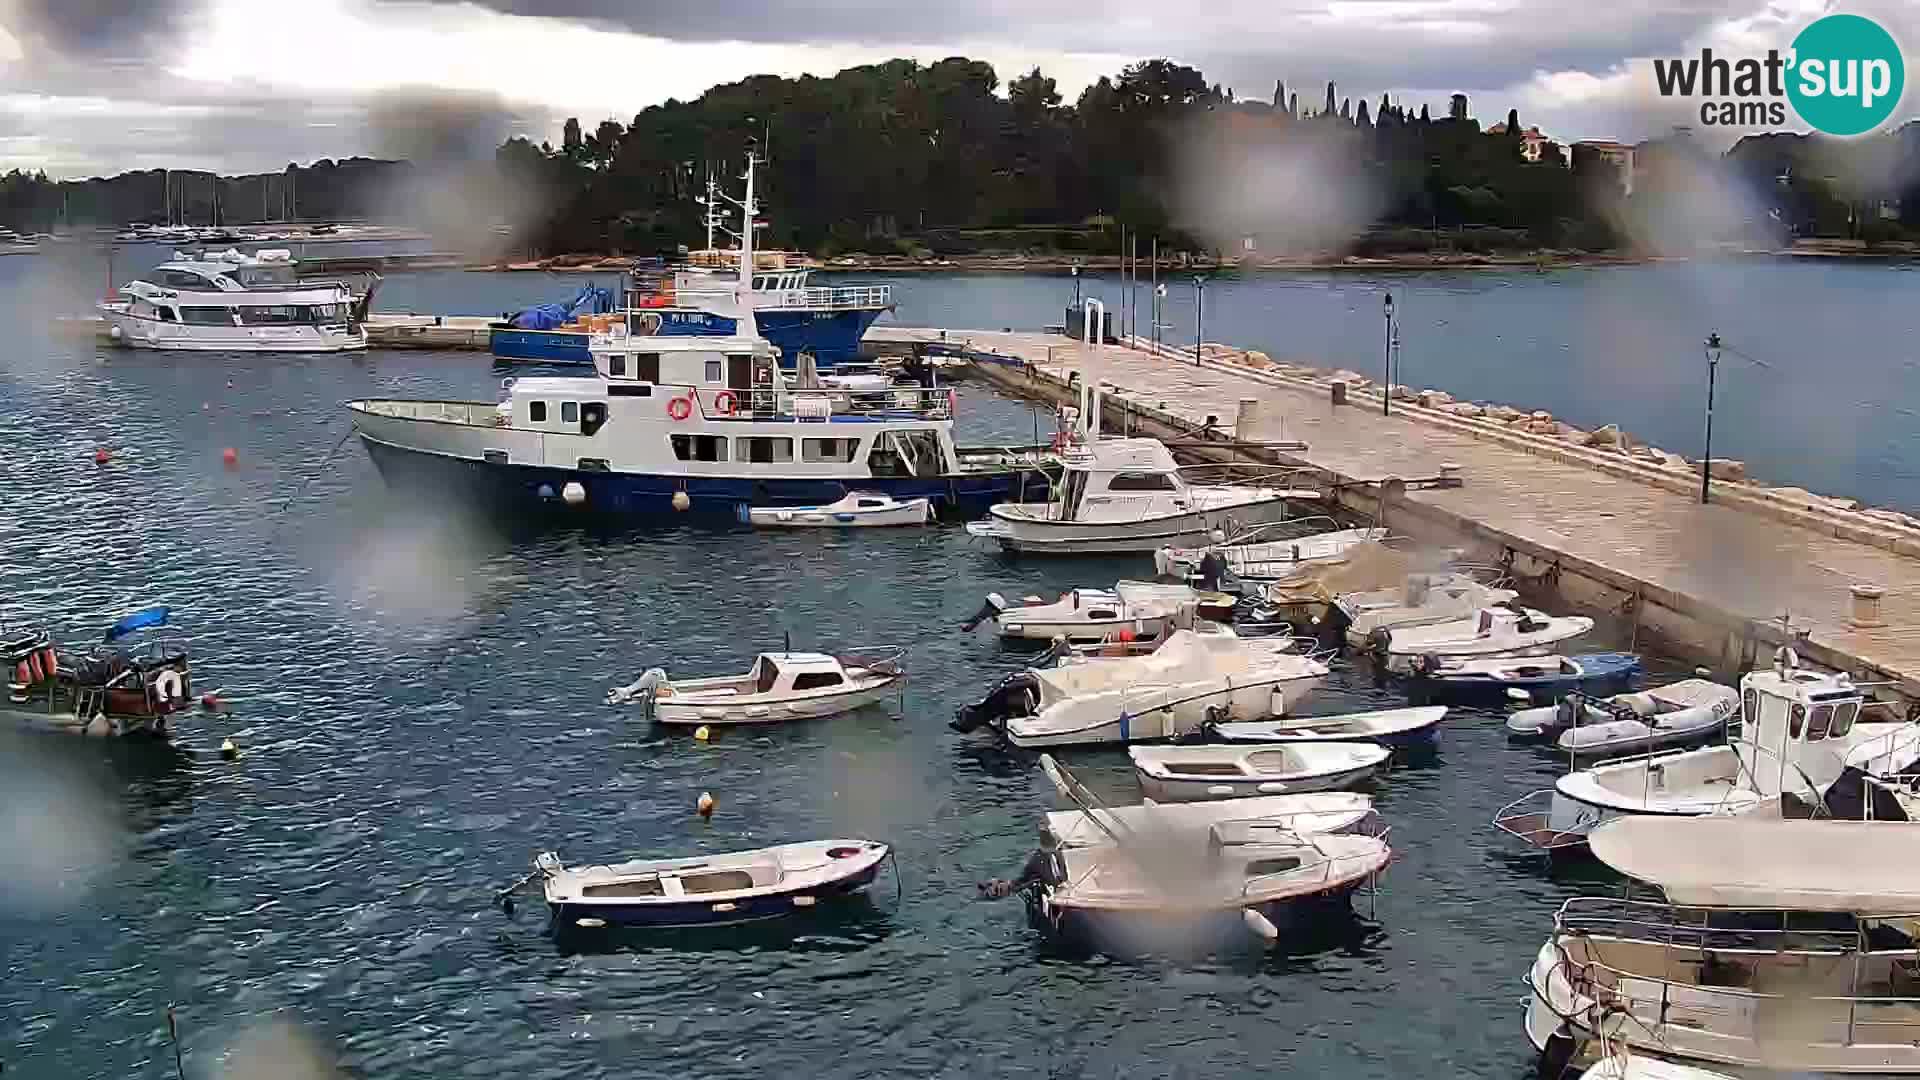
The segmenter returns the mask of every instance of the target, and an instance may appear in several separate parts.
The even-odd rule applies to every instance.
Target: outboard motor
[[[1006,610],[1007,601],[997,593],[989,593],[982,607],[972,616],[961,624],[961,630],[970,632],[983,622],[995,618]]]
[[[615,688],[609,691],[606,700],[608,705],[617,705],[639,703],[651,707],[656,689],[667,680],[666,673],[662,668],[647,668],[640,677],[632,683],[624,687]]]
[[[959,708],[949,726],[953,730],[964,734],[973,732],[984,726],[1001,722],[1012,717],[1030,715],[1039,702],[1039,688],[1037,676],[1028,671],[1020,671],[1007,676],[980,701]]]

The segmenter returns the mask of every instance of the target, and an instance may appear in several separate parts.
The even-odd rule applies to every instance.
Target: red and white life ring
[[[736,397],[731,390],[721,390],[714,396],[714,411],[721,416],[732,416],[736,411]]]
[[[667,411],[669,417],[676,421],[684,421],[691,416],[693,409],[693,403],[691,398],[675,397],[668,402]]]

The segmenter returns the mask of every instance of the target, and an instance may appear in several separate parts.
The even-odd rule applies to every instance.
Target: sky
[[[1804,24],[1832,10],[1868,15],[1890,29],[1906,50],[1910,86],[1920,75],[1920,0],[1476,0],[1211,0],[1189,17],[1173,17],[1165,0],[939,0],[934,4],[844,0],[822,5],[743,0],[47,0],[0,0],[0,168],[30,168],[64,178],[160,167],[266,172],[324,157],[413,155],[427,149],[485,152],[512,133],[556,141],[564,117],[628,119],[646,106],[756,74],[823,74],[901,56],[929,62],[957,54],[991,62],[1004,81],[1035,66],[1056,78],[1069,100],[1090,82],[1139,59],[1162,56],[1197,67],[1241,98],[1268,99],[1277,79],[1317,104],[1331,78],[1344,96],[1376,102],[1382,94],[1441,113],[1451,92],[1468,93],[1476,116],[1489,124],[1513,110],[1557,139],[1645,139],[1695,118],[1652,94],[1651,59],[1696,55],[1703,45],[1734,56],[1785,48]],[[1895,115],[1910,118],[1920,107],[1920,91],[1910,90]]]

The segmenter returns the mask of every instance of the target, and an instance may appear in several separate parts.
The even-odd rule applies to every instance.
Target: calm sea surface
[[[47,624],[75,645],[133,606],[164,602],[197,656],[196,684],[224,688],[231,711],[190,715],[173,748],[0,735],[0,1059],[8,1078],[172,1076],[165,1007],[175,1004],[188,1076],[237,1075],[232,1052],[290,1024],[366,1077],[929,1076],[1525,1076],[1532,1062],[1518,1025],[1523,976],[1558,900],[1603,881],[1519,855],[1485,824],[1502,804],[1552,782],[1556,762],[1505,742],[1496,716],[1456,713],[1437,757],[1396,771],[1375,789],[1400,853],[1371,917],[1337,922],[1266,955],[1126,963],[1051,953],[1012,902],[976,901],[975,883],[1017,870],[1039,813],[1059,804],[1029,759],[986,749],[944,728],[953,708],[1019,664],[984,634],[957,631],[988,589],[1037,593],[1151,572],[1143,561],[1005,562],[951,527],[870,535],[778,535],[668,523],[643,529],[518,532],[425,515],[387,491],[348,431],[341,401],[366,394],[492,398],[498,376],[477,353],[376,353],[350,358],[108,352],[47,334],[46,315],[79,307],[102,286],[97,268],[15,257],[0,261],[0,312],[15,331],[0,366],[0,620]],[[1912,274],[1754,265],[1538,275],[1262,278],[1211,285],[1207,337],[1366,368],[1386,284],[1406,315],[1408,380],[1623,426],[1684,451],[1703,368],[1693,340],[1715,326],[1773,368],[1723,365],[1725,445],[1772,476],[1882,501],[1915,501]],[[532,897],[509,919],[491,901],[544,848],[579,862],[737,848],[832,834],[866,834],[898,845],[900,888],[884,876],[869,905],[825,914],[795,928],[556,945]],[[604,690],[655,663],[685,675],[734,672],[790,633],[795,647],[904,643],[912,678],[902,706],[699,744],[599,704]],[[899,280],[900,322],[996,328],[1058,321],[1071,281],[972,276]],[[480,313],[570,293],[578,278],[437,274],[392,279],[379,306]],[[963,389],[963,439],[1026,437],[1033,422],[1026,406]],[[1365,672],[1342,669],[1311,711],[1344,711],[1399,702]],[[1099,750],[1069,761],[1115,800],[1135,798],[1124,754]],[[720,800],[710,824],[691,813],[702,790]],[[231,763],[215,751],[230,736],[244,752]]]

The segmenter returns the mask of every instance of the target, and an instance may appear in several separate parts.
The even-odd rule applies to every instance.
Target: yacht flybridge
[[[117,296],[98,305],[113,342],[138,348],[268,352],[332,352],[365,349],[367,340],[364,322],[373,291],[358,294],[350,283],[340,280],[300,280],[292,255],[284,250],[263,250],[248,256],[235,251],[194,256],[179,255],[120,288]]]
[[[349,402],[357,431],[388,481],[510,506],[550,506],[611,513],[710,512],[735,517],[740,507],[815,506],[840,500],[852,491],[877,492],[899,499],[927,498],[941,514],[976,512],[995,502],[1045,489],[1053,460],[1037,450],[961,450],[952,441],[955,396],[945,387],[853,391],[798,384],[780,372],[767,341],[744,337],[596,337],[595,376],[506,379],[499,402],[386,399]]]

